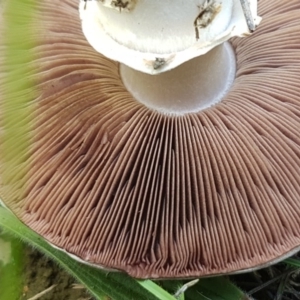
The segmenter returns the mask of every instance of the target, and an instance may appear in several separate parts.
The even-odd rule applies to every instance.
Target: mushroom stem
[[[260,21],[257,15],[257,0],[247,0],[247,5],[242,5],[240,0],[192,0],[183,3],[182,0],[162,0],[104,1],[82,1],[79,8],[83,31],[88,41],[96,50],[109,58],[125,64],[135,69],[146,73],[157,74],[172,69],[189,60],[205,53],[234,36],[249,36]]]
[[[146,106],[165,114],[181,115],[193,112],[198,112],[211,106],[219,102],[227,92],[234,81],[236,68],[236,59],[234,51],[230,43],[227,42],[213,49],[206,54],[189,61],[170,71],[154,76],[135,70],[121,63],[120,70],[121,76],[125,86],[135,98]]]

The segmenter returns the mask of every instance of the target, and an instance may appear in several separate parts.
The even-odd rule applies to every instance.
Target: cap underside
[[[137,278],[176,278],[212,275],[252,268],[277,259],[300,245],[300,76],[300,1],[290,0],[282,6],[282,0],[259,0],[259,13],[264,19],[251,38],[231,40],[237,56],[237,74],[231,89],[220,103],[206,110],[181,116],[168,116],[150,109],[137,102],[123,86],[119,73],[119,65],[95,52],[86,41],[82,33],[76,1],[40,1],[38,18],[31,22],[39,42],[32,50],[37,56],[34,78],[39,82],[39,96],[30,103],[34,110],[32,135],[33,141],[25,159],[30,166],[29,178],[23,190],[13,178],[0,187],[0,195],[6,205],[25,223],[55,245],[89,262],[124,271]],[[7,166],[1,162],[1,171]]]

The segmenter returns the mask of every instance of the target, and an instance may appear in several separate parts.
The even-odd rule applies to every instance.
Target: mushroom
[[[155,76],[141,73],[97,53],[88,43],[82,33],[76,5],[72,0],[40,1],[37,5],[38,15],[31,25],[38,43],[30,49],[36,55],[34,79],[37,83],[38,95],[28,104],[31,108],[32,143],[20,161],[20,168],[9,169],[10,161],[1,158],[1,177],[0,196],[4,203],[26,224],[55,246],[84,262],[108,269],[122,270],[137,278],[176,278],[206,276],[251,270],[272,264],[298,251],[300,243],[300,131],[300,78],[300,1],[290,0],[283,4],[281,0],[259,0],[259,14],[264,18],[253,35],[242,39],[237,37],[216,47],[205,55],[194,59],[172,70]],[[202,87],[208,91],[203,98],[201,89],[194,91],[200,84],[197,75],[206,82]],[[28,171],[25,184],[17,174],[25,166]],[[210,62],[203,79],[201,64]],[[218,73],[218,64],[224,65],[217,76],[210,78],[211,72]],[[18,138],[11,137],[11,144],[20,147]],[[3,124],[1,135],[9,129]],[[126,11],[110,10],[121,15]],[[146,95],[151,99],[141,100]],[[210,64],[218,58],[216,65]]]

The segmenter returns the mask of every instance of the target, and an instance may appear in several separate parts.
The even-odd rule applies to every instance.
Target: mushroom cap
[[[290,0],[283,5],[281,0],[259,0],[259,13],[264,18],[256,32],[247,39],[234,38],[231,42],[237,57],[237,74],[232,87],[220,103],[204,110],[179,116],[166,115],[150,109],[135,100],[125,88],[120,78],[119,64],[95,52],[89,45],[82,34],[76,3],[72,0],[39,1],[37,18],[31,24],[39,43],[32,49],[36,56],[34,78],[37,82],[38,94],[29,104],[32,109],[32,143],[16,170],[7,170],[7,163],[1,158],[1,175],[0,198],[22,221],[57,247],[86,262],[110,269],[122,270],[137,278],[182,278],[238,272],[265,266],[291,254],[299,249],[300,241],[300,60],[300,1]],[[26,163],[29,169],[25,182],[21,187],[16,174]],[[3,179],[4,172],[13,173],[9,178]],[[2,123],[1,135],[8,130]],[[13,126],[23,126],[19,119]],[[17,148],[20,140],[14,139]]]

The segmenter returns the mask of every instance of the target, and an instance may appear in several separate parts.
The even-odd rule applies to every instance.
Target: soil
[[[96,300],[91,296],[90,296],[86,290],[80,285],[57,264],[39,252],[31,248],[27,247],[25,250],[25,279],[21,300],[27,300],[46,290],[48,288],[55,285],[50,291],[37,298],[39,300]]]

